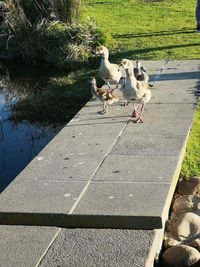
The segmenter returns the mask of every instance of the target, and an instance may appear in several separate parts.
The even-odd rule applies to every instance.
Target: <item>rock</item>
[[[164,240],[164,245],[165,249],[167,249],[171,247],[176,246],[181,242],[179,241],[178,241],[172,238],[168,237]]]
[[[200,195],[200,177],[198,176],[194,176],[196,177],[192,177],[188,180],[183,179],[179,182],[177,192],[178,194],[187,195]]]
[[[162,258],[162,267],[187,267],[192,266],[199,261],[200,261],[200,255],[199,251],[192,247],[184,245],[178,245],[168,249],[163,253]]]
[[[188,212],[179,216],[178,218],[173,220],[168,223],[168,231],[169,231],[168,235],[173,238],[179,241],[181,241],[187,239],[187,238],[200,233],[200,216],[190,212]]]
[[[200,207],[200,196],[194,195],[180,195],[176,198],[175,198],[172,209],[173,209],[173,212],[178,215],[178,214],[185,213],[185,212],[198,210]]]

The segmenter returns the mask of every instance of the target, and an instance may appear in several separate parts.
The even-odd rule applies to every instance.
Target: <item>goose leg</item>
[[[135,105],[135,103],[133,103],[133,111],[132,116],[133,118],[137,118],[139,115],[139,114]]]
[[[139,117],[136,122],[139,123],[143,123],[144,122],[142,116],[142,115],[144,111],[144,103],[142,103],[141,108],[141,110],[139,114]]]
[[[106,101],[104,101],[103,104],[103,110],[99,112],[99,113],[103,115],[107,113],[108,111],[108,107]]]

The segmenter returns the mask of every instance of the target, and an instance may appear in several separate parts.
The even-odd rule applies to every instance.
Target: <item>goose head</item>
[[[120,66],[124,68],[125,70],[128,69],[133,69],[133,62],[131,60],[127,59],[123,59],[121,62]]]
[[[90,77],[88,81],[90,85],[91,84],[93,86],[97,85],[96,84],[96,78],[94,77]]]
[[[97,55],[101,55],[103,57],[108,57],[109,53],[108,49],[104,46],[99,46],[98,48],[97,46],[96,53]]]

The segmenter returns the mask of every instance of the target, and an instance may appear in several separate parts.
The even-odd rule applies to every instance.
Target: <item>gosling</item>
[[[99,112],[99,113],[103,115],[108,113],[108,105],[112,105],[113,103],[118,102],[119,98],[116,94],[112,93],[111,93],[107,90],[106,89],[98,88],[97,87],[96,79],[93,77],[92,76],[89,80],[90,85],[91,83],[91,88],[92,94],[102,102],[103,102],[103,110]]]

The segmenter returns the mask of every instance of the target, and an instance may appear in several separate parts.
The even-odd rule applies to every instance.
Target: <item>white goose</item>
[[[104,46],[101,46],[96,49],[96,53],[97,55],[101,55],[101,61],[100,65],[99,72],[98,72],[101,79],[103,79],[110,89],[111,88],[110,83],[111,82],[113,82],[117,84],[116,88],[117,90],[119,82],[122,77],[122,71],[117,64],[114,64],[110,63],[109,58],[109,53],[108,49]]]
[[[151,99],[151,92],[149,84],[145,81],[139,81],[135,78],[133,70],[133,63],[132,61],[127,59],[123,59],[121,63],[121,66],[125,69],[127,76],[126,80],[126,84],[123,86],[122,91],[124,98],[128,101],[133,101],[133,110],[132,117],[137,119],[134,121],[137,122],[143,123],[143,120],[142,115],[144,111],[144,107],[147,102]],[[136,103],[140,104],[136,108]]]

